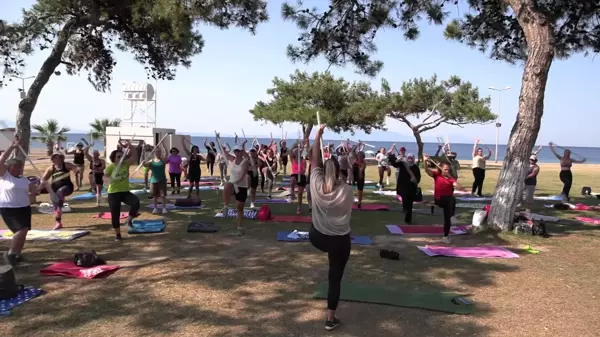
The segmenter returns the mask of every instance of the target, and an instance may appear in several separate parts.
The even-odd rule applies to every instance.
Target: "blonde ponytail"
[[[338,184],[339,186],[340,182],[338,176],[337,168],[333,160],[330,159],[325,161],[324,166],[324,177],[323,192],[326,194],[331,193]]]

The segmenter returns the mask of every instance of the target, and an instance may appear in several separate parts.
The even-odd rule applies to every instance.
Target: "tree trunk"
[[[509,2],[515,13],[519,13],[518,18],[519,24],[523,28],[527,44],[527,59],[522,78],[522,86],[520,94],[518,114],[507,145],[507,150],[494,193],[488,223],[493,228],[503,230],[511,230],[513,226],[513,219],[517,205],[522,198],[523,183],[528,165],[528,159],[537,138],[543,113],[544,96],[548,75],[554,56],[554,38],[552,28],[548,25],[545,17],[533,11],[532,5],[529,1],[525,2],[509,0]]]
[[[50,156],[53,154],[54,142],[50,140],[46,143],[46,145],[47,155]]]
[[[20,101],[18,108],[18,112],[16,120],[15,133],[20,139],[20,144],[26,153],[29,153],[30,140],[31,136],[31,115],[37,103],[40,93],[49,80],[51,76],[60,64],[62,56],[67,46],[72,33],[72,29],[76,22],[75,20],[70,20],[64,26],[60,33],[51,53],[42,65],[36,77],[28,90],[25,98]],[[18,157],[24,160],[24,154],[20,153]]]
[[[422,161],[423,155],[423,150],[424,146],[420,133],[417,129],[412,129],[417,145],[418,149],[417,148],[418,153],[417,158],[418,161]]]
[[[309,124],[303,124],[302,127],[304,135],[304,139],[310,139],[310,137],[312,130],[314,126],[312,123],[307,123]]]

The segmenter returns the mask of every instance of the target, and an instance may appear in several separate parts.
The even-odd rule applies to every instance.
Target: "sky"
[[[206,43],[203,52],[192,59],[191,69],[180,68],[174,81],[151,82],[157,89],[157,123],[159,127],[176,129],[178,134],[212,134],[216,128],[223,135],[230,135],[243,128],[247,136],[281,135],[279,126],[254,121],[249,111],[259,101],[269,101],[266,90],[270,88],[274,77],[286,78],[297,69],[310,72],[327,70],[328,65],[322,60],[307,64],[292,63],[286,56],[286,45],[296,42],[299,32],[293,23],[282,21],[280,13],[281,1],[269,1],[270,22],[260,25],[255,36],[239,29],[221,30],[210,27],[200,28]],[[421,37],[415,41],[405,41],[399,31],[381,31],[377,39],[378,50],[374,57],[385,62],[383,70],[375,79],[356,74],[351,66],[329,69],[334,75],[350,81],[368,81],[379,91],[382,77],[388,80],[393,90],[398,90],[403,82],[418,77],[428,78],[436,73],[441,80],[456,74],[478,87],[482,96],[491,96],[493,112],[500,116],[499,144],[505,144],[516,118],[523,66],[490,60],[486,55],[457,42],[444,40],[442,27],[422,23]],[[586,123],[595,118],[595,98],[600,88],[598,63],[591,57],[576,55],[565,61],[555,60],[551,69],[545,95],[543,120],[537,143],[544,144],[550,141],[563,145],[580,146],[596,146],[597,123]],[[121,118],[122,111],[129,112],[128,103],[122,100],[123,83],[132,82],[147,83],[144,67],[134,61],[131,54],[116,52],[117,65],[113,75],[112,93],[98,93],[86,80],[87,74],[53,76],[43,90],[32,117],[32,124],[41,124],[51,117],[75,131],[87,132],[94,118]],[[463,128],[445,125],[422,134],[425,141],[436,141],[437,137],[446,137],[453,142],[472,142],[476,137],[489,144],[495,144],[496,129],[493,123],[488,125],[470,125]],[[376,141],[414,141],[412,134],[406,125],[388,118],[386,131],[376,131],[369,136],[358,132],[355,138]],[[13,124],[16,117],[21,81],[17,80],[0,90],[0,119]],[[10,22],[19,20],[21,8],[30,6],[34,0],[0,0],[0,19]],[[35,76],[49,51],[37,51],[28,59],[24,77]],[[283,128],[292,138],[298,134],[298,124],[284,124]],[[499,96],[489,86],[499,88],[512,87]],[[326,134],[325,139],[346,138],[345,134],[341,136]],[[321,5],[326,1],[309,1]]]

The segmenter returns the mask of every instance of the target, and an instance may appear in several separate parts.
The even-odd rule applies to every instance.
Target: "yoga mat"
[[[290,196],[292,192],[288,191],[284,191],[280,192],[273,193],[270,195],[274,198],[285,198]],[[268,193],[257,192],[256,195],[258,197],[266,197],[270,194]],[[304,193],[306,194],[306,190]],[[297,194],[297,191],[296,192]]]
[[[214,233],[219,231],[220,229],[219,227],[212,223],[190,223],[187,228],[187,232],[190,233]]]
[[[542,214],[532,213],[528,214],[524,212],[521,212],[520,214],[526,217],[530,217],[532,219],[530,220],[540,221],[553,222],[557,222],[561,220],[558,217],[541,215]]]
[[[466,302],[460,301],[465,298],[457,294],[437,292],[423,292],[412,289],[391,289],[373,285],[363,285],[347,283],[343,282],[341,286],[341,295],[340,299],[343,301],[378,304],[409,308],[414,308],[442,312],[467,315],[472,313],[475,308],[468,299]],[[328,284],[324,283],[318,285],[313,298],[318,299],[326,299],[328,291]]]
[[[535,200],[546,201],[561,201],[562,199],[562,197],[560,196],[535,196],[534,198]]]
[[[418,246],[417,248],[429,256],[441,256],[465,258],[519,258],[519,256],[513,252],[503,247],[497,246],[471,247],[457,247],[435,246],[428,246]]]
[[[92,279],[101,277],[108,276],[113,272],[120,268],[120,266],[112,265],[100,265],[92,267],[83,267],[75,265],[72,261],[63,261],[51,265],[40,270],[40,274],[47,276],[60,276],[76,278]]]
[[[172,204],[167,204],[166,207],[168,210],[177,209],[199,209],[204,208],[204,205],[203,204],[195,206],[179,206]],[[149,204],[145,207],[152,209],[154,208],[154,205],[153,204]],[[162,210],[163,205],[162,204],[158,204],[158,209],[161,210]]]
[[[27,240],[60,241],[71,241],[78,238],[89,234],[89,231],[79,230],[30,230],[27,234]],[[9,230],[0,230],[0,239],[5,240],[11,240],[14,234]]]
[[[258,199],[254,202],[257,204],[286,204],[291,202],[290,199]]]
[[[362,204],[360,209],[357,204],[353,204],[353,210],[366,211],[388,211],[390,210],[390,206],[383,204]]]
[[[378,188],[376,185],[365,185],[364,188],[366,190],[374,190]],[[353,190],[357,190],[357,186],[353,186]]]
[[[597,225],[600,225],[600,218],[578,217],[580,216],[576,217],[576,220],[578,220],[585,223]]]
[[[53,214],[54,212],[54,206],[50,204],[46,203],[42,203],[38,206],[37,210],[41,213],[44,214]],[[72,212],[72,211],[68,203],[64,203],[63,207],[61,209],[62,213],[68,213]]]
[[[310,216],[294,215],[272,215],[271,219],[268,221],[273,222],[287,222],[306,223],[312,223],[312,217]]]
[[[456,206],[458,208],[462,208],[479,209],[483,209],[486,205],[487,204],[477,203],[457,203]]]
[[[491,201],[492,199],[492,197],[457,197],[456,200],[461,201],[469,201],[467,202],[474,201]]]
[[[21,305],[30,300],[41,295],[43,291],[42,289],[30,287],[24,287],[19,293],[16,297],[10,299],[0,300],[0,317],[9,316],[12,309],[20,305]]]
[[[454,195],[461,196],[466,196],[471,195],[471,192],[455,190],[454,193]],[[434,195],[434,190],[428,190],[429,194]]]
[[[138,195],[148,193],[148,191],[144,189],[134,189],[130,190],[131,193],[135,195]]]
[[[89,192],[81,194],[77,195],[76,195],[70,198],[70,200],[75,200],[73,201],[82,200],[91,200],[96,198],[96,193]],[[106,192],[102,192],[101,196],[104,197],[108,196]]]
[[[413,212],[414,214],[429,215],[436,215],[435,209],[434,207],[434,211],[432,214],[431,208],[424,209],[422,208],[413,208]]]
[[[287,236],[291,233],[293,233],[291,231],[287,231],[285,232],[278,232],[277,235],[277,241],[292,242],[309,242],[308,238],[304,238],[294,239]],[[372,245],[373,241],[370,237],[366,236],[352,236],[352,244],[363,245]]]
[[[156,233],[163,232],[165,228],[164,220],[134,220],[132,223],[132,227],[129,227],[128,232],[130,234],[135,234]]]
[[[92,218],[106,219],[112,219],[110,212],[100,212],[100,213],[93,215],[92,214]],[[127,218],[129,213],[127,212],[121,212],[119,218],[120,219],[125,219]]]
[[[256,220],[258,211],[252,210],[244,210],[244,217],[245,219]],[[237,210],[233,209],[228,209],[228,213],[226,217],[227,218],[233,218],[237,217]],[[220,212],[215,215],[216,218],[225,218],[225,216]]]
[[[145,179],[134,178],[130,178],[129,181],[130,183],[141,184],[145,183],[144,180]]]
[[[443,235],[443,226],[429,226],[407,225],[386,225],[386,227],[390,233],[400,235]],[[450,229],[450,235],[462,235],[468,233],[468,226],[452,226]]]
[[[379,195],[390,196],[397,196],[397,192],[396,191],[382,190],[384,191],[376,190],[372,192]]]

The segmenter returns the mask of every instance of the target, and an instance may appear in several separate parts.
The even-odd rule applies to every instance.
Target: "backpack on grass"
[[[88,252],[78,253],[74,255],[73,263],[78,266],[87,268],[106,264],[106,262],[100,257],[99,257],[95,251],[90,251]]]

